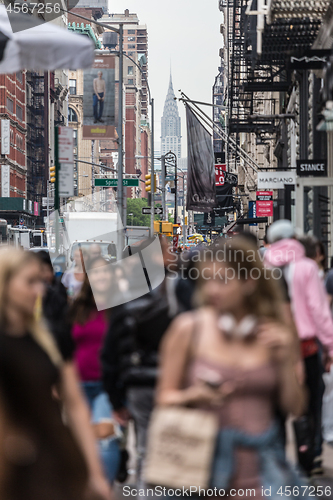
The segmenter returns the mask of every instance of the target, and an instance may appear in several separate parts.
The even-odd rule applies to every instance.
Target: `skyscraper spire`
[[[173,86],[171,68],[170,70],[170,77],[168,90],[164,106],[163,116],[161,120],[161,153],[165,154],[171,150],[177,155],[177,159],[181,157],[181,120],[179,116],[178,105],[175,96]]]

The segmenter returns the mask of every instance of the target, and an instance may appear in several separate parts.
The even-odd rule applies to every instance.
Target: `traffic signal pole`
[[[151,232],[151,237],[155,236],[154,235],[154,218],[155,213],[154,208],[155,207],[154,200],[154,195],[156,187],[155,179],[154,166],[154,100],[152,97],[150,102],[151,106]]]
[[[55,128],[55,179],[54,186],[55,184],[54,202],[55,224],[55,241],[56,253],[60,252],[59,251],[59,245],[60,241],[59,232],[59,225],[60,209],[59,186],[59,172],[60,168],[59,159],[59,130],[57,126]]]
[[[162,155],[161,160],[161,171],[162,191],[162,208],[163,212],[162,216],[162,220],[166,220],[166,198],[165,200],[166,195],[165,180],[166,174],[165,155]]]

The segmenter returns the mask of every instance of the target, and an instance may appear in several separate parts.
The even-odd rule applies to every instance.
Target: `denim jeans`
[[[92,413],[92,422],[97,423],[104,419],[110,419],[112,416],[112,407],[108,397],[103,388],[102,382],[96,381],[86,382],[82,383],[82,386]],[[120,453],[118,439],[114,437],[99,440],[99,446],[100,454],[104,467],[105,475],[111,483],[114,481],[118,471],[120,460]]]
[[[93,109],[94,119],[96,120],[100,120],[103,114],[104,104],[104,100],[101,99],[99,100],[96,94],[93,94]],[[104,93],[103,92],[98,94],[100,96],[99,97],[103,98],[104,97]]]
[[[146,452],[147,433],[150,419],[154,404],[155,389],[151,387],[132,387],[127,390],[127,396],[128,408],[133,418],[135,427],[137,455],[137,475],[138,489],[146,488],[145,487],[143,476],[144,461]]]

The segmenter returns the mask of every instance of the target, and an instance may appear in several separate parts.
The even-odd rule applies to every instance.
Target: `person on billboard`
[[[102,71],[98,71],[97,76],[93,81],[93,87],[94,91],[93,96],[93,105],[94,123],[100,122],[104,122],[102,119],[104,105],[105,91],[106,93],[105,80],[101,77],[104,77]]]

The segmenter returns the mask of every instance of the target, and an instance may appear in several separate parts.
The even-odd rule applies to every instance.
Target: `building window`
[[[128,85],[133,85],[134,84],[134,80],[132,79],[128,79]]]
[[[13,100],[8,97],[7,98],[7,110],[12,113],[14,112],[14,105]]]
[[[128,35],[132,35],[135,34],[135,30],[128,30]]]
[[[131,57],[135,56],[134,55],[134,52],[130,52],[127,54]]]
[[[16,115],[18,120],[23,121],[23,110],[21,106],[17,105],[16,106]]]
[[[128,37],[128,41],[131,42],[135,42],[135,37]]]
[[[133,66],[128,66],[128,75],[133,75],[134,73],[134,71]]]
[[[77,137],[77,129],[73,129],[73,143],[74,147],[77,147],[78,142]]]
[[[16,71],[16,78],[21,84],[23,81],[23,73],[22,71],[18,71],[17,73]]]
[[[68,110],[68,121],[71,122],[76,122],[78,121],[76,111],[75,113],[74,109],[69,107]]]
[[[75,95],[77,94],[76,85],[76,79],[70,79],[69,82],[69,94],[71,95]]]
[[[131,49],[135,49],[136,48],[135,43],[133,46],[132,44],[127,46],[129,47],[127,48]]]

